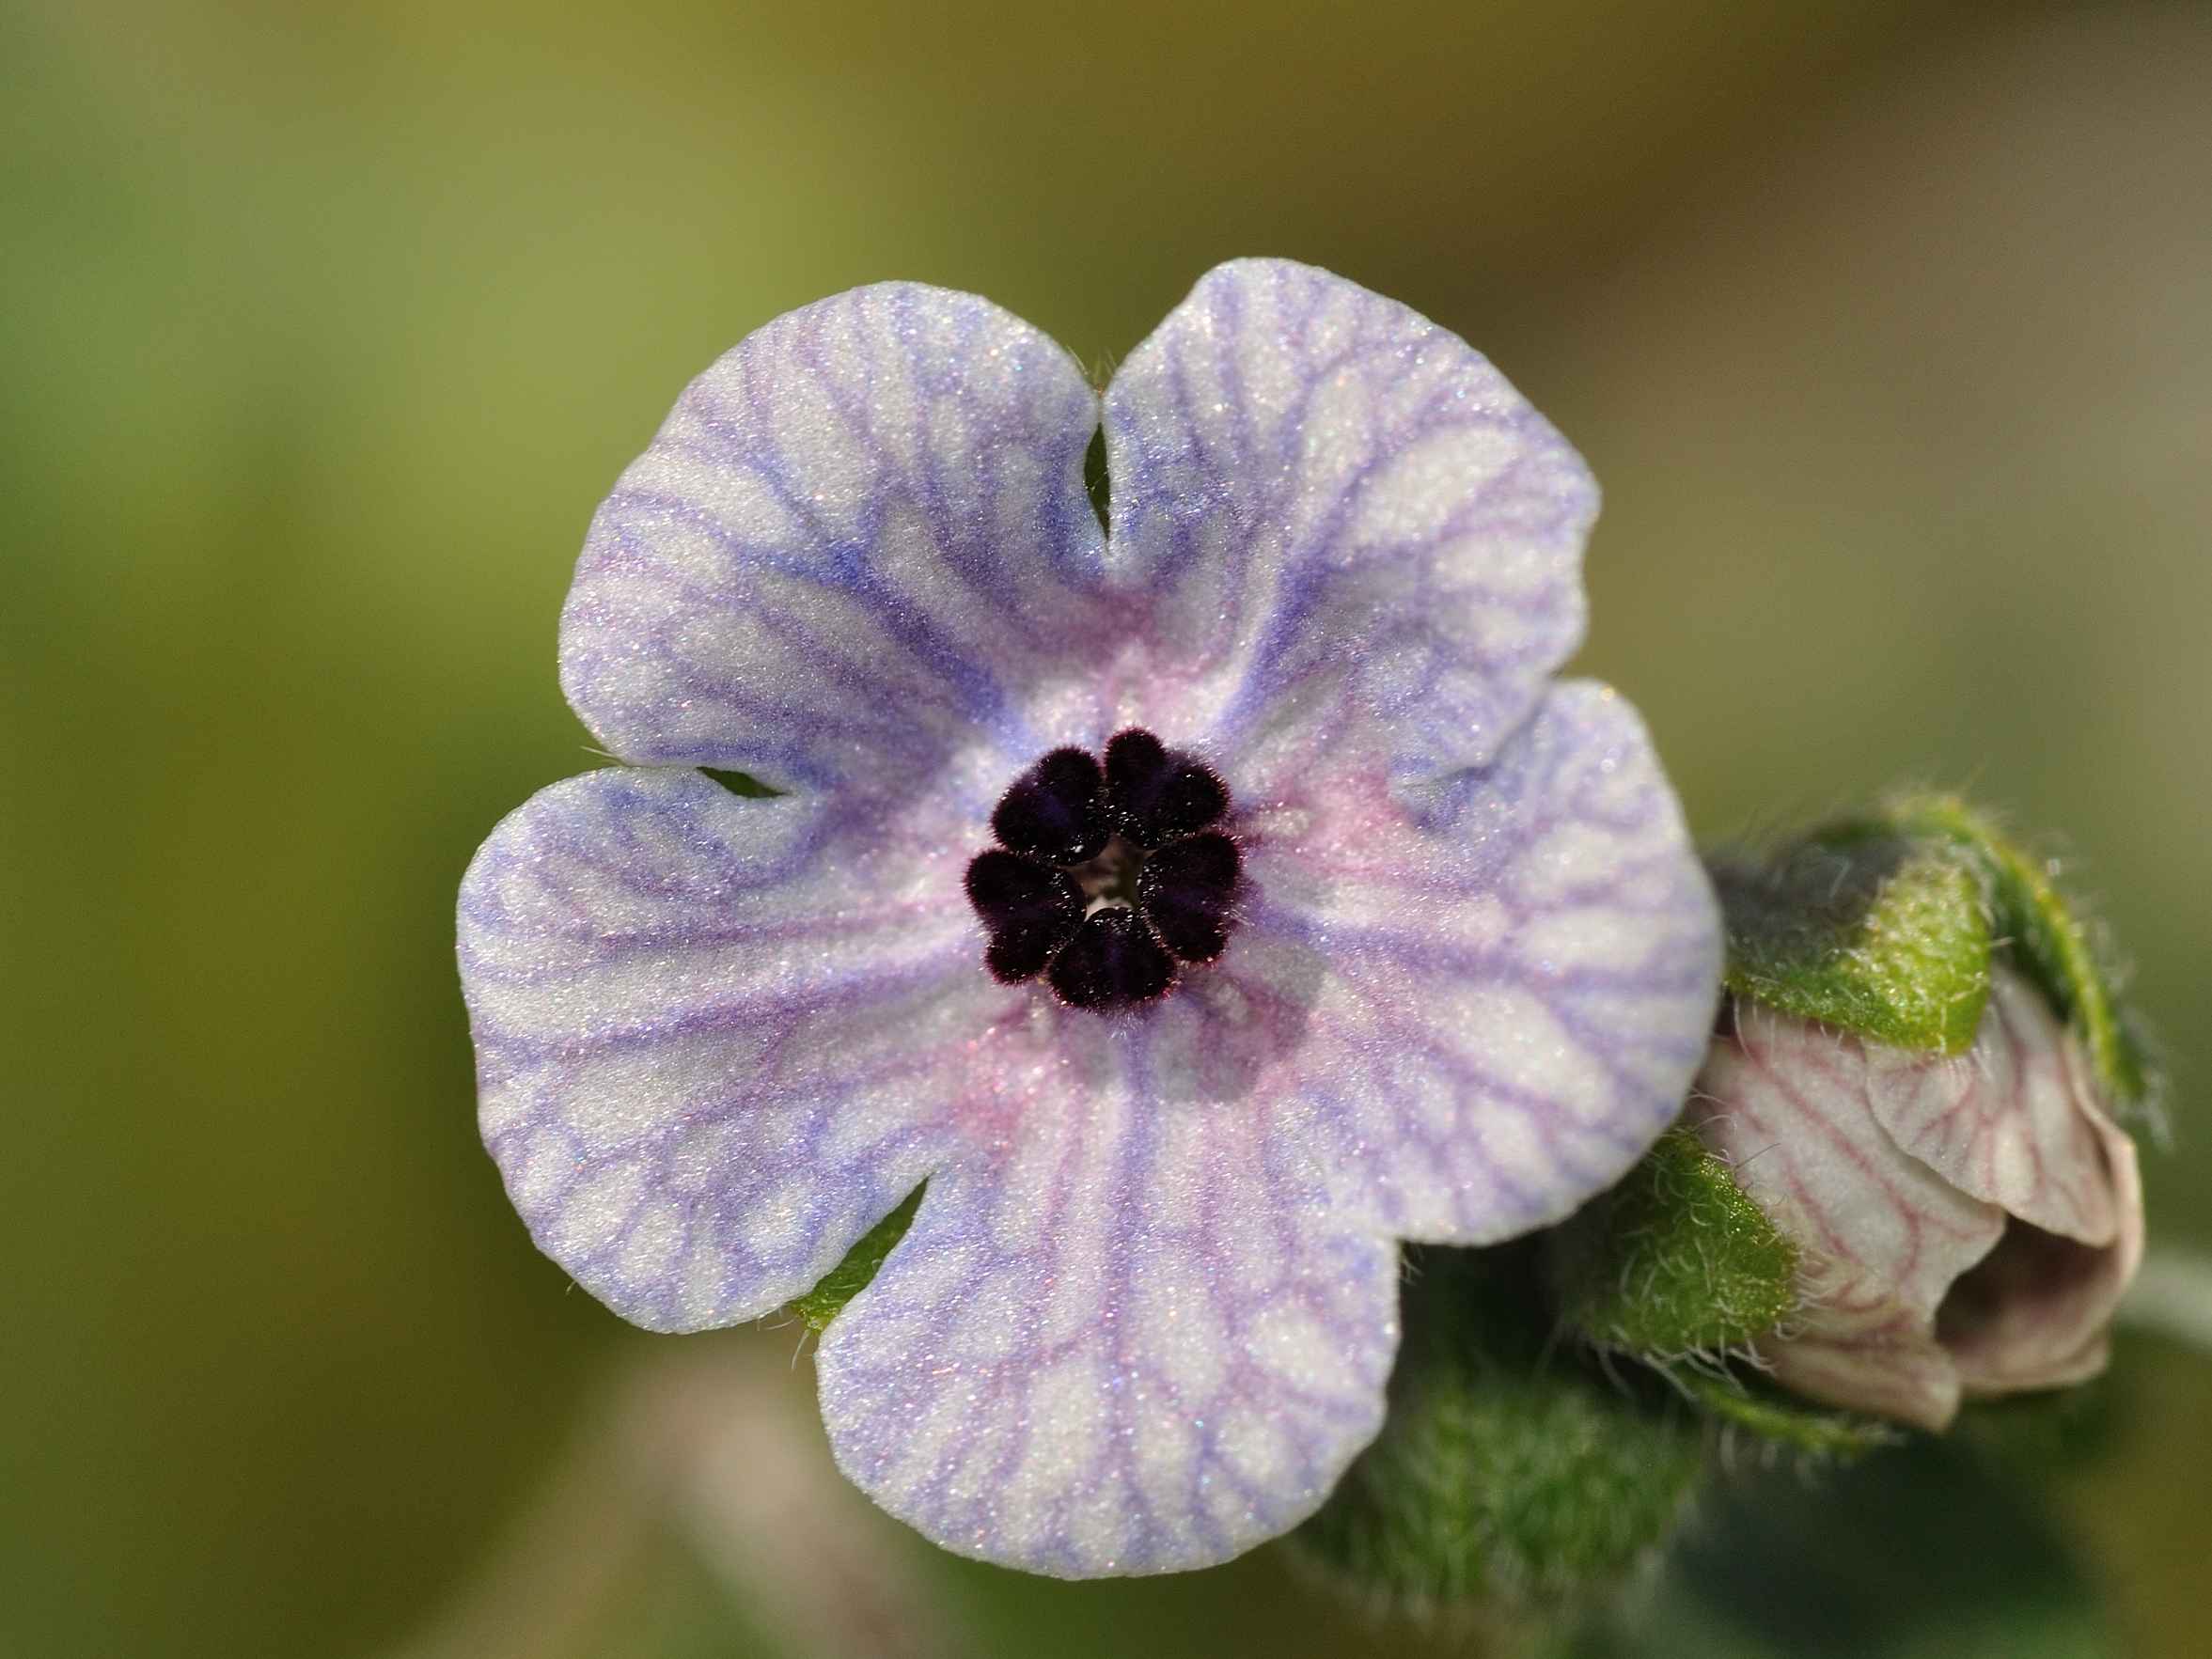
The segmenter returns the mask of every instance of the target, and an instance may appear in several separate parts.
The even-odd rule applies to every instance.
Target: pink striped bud
[[[1716,1038],[1688,1115],[1707,1145],[1733,1162],[1736,1182],[1800,1248],[1798,1311],[1758,1348],[1781,1384],[1813,1399],[1941,1430],[1963,1400],[2079,1383],[2104,1368],[2110,1314],[2140,1261],[2144,1216],[2134,1144],[2112,1121],[2080,1047],[2029,981],[2000,966],[1971,1050],[1956,1057],[1887,1047],[1741,1000],[1732,1032]]]

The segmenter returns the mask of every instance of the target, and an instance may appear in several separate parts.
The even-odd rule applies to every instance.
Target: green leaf
[[[1587,1340],[1663,1366],[1681,1355],[1737,1353],[1780,1323],[1796,1304],[1796,1248],[1735,1183],[1726,1161],[1710,1152],[1690,1129],[1670,1129],[1621,1182],[1582,1210],[1553,1235],[1553,1271],[1563,1318]]]
[[[1405,1334],[1382,1434],[1353,1465],[1323,1509],[1292,1535],[1293,1547],[1369,1604],[1410,1613],[1479,1604],[1496,1612],[1540,1611],[1621,1580],[1665,1540],[1678,1521],[1702,1467],[1702,1434],[1690,1413],[1663,1388],[1643,1396],[1589,1370],[1546,1338],[1541,1305],[1531,1298],[1539,1268],[1529,1250],[1421,1250],[1404,1296]]]
[[[1897,832],[1953,848],[1969,861],[1984,886],[1994,929],[2021,967],[2076,1029],[2108,1099],[2125,1104],[2143,1104],[2155,1096],[2158,1079],[2146,1037],[2118,1002],[2114,968],[2090,924],[2058,889],[2056,859],[2036,858],[2000,831],[1990,816],[1948,794],[1901,796],[1888,804],[1885,816]]]
[[[1989,992],[1990,920],[1977,869],[1946,840],[1917,840],[1878,823],[1845,823],[1815,833],[1769,863],[1716,862],[1713,872],[1724,909],[1728,936],[1727,985],[1734,992],[1786,1012],[1902,1048],[1960,1054],[1971,1045]]]
[[[817,1334],[826,1328],[846,1305],[871,1283],[887,1257],[908,1230],[925,1190],[919,1187],[855,1244],[843,1259],[815,1288],[786,1306]]]

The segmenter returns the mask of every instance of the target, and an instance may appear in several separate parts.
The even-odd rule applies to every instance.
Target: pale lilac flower
[[[1581,461],[1481,355],[1408,310],[1316,269],[1249,260],[1218,268],[1122,367],[1103,397],[1112,527],[1102,534],[1082,477],[1102,399],[1053,342],[980,298],[908,284],[855,290],[769,323],[697,380],[595,518],[561,627],[563,687],[600,742],[628,763],[548,788],[496,829],[464,879],[459,928],[488,1146],[539,1244],[625,1318],[671,1332],[751,1321],[804,1291],[925,1178],[913,1228],[819,1349],[821,1403],[839,1464],[880,1503],[951,1550],[1064,1576],[1161,1571],[1222,1561],[1305,1517],[1378,1427],[1397,1332],[1398,1239],[1485,1244],[1557,1220],[1624,1172],[1675,1113],[1705,1047],[1720,963],[1717,908],[1639,720],[1608,689],[1550,680],[1584,626],[1578,557],[1597,496]],[[787,793],[740,799],[694,767],[742,768]]]
[[[1887,1048],[1749,1003],[1739,1005],[1734,1034],[1717,1039],[1688,1115],[1708,1145],[1733,1160],[1736,1181],[1799,1247],[1803,1307],[1782,1334],[1759,1345],[1781,1383],[1818,1400],[1941,1430],[1967,1398],[2079,1383],[2104,1368],[2110,1316],[2141,1260],[2144,1215],[2134,1145],[2109,1116],[2081,1049],[2032,984],[2000,966],[1972,1049],[1957,1058]]]

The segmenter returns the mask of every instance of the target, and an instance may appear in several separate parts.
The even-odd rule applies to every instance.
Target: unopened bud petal
[[[2102,1367],[2105,1325],[2141,1255],[2141,1200],[2132,1145],[2106,1113],[2077,1044],[2031,984],[2000,966],[1971,1051],[1961,1056],[1894,1049],[1749,1003],[1739,1005],[1734,1031],[1716,1039],[1690,1116],[1704,1143],[1730,1159],[1738,1183],[1798,1247],[1800,1305],[1795,1319],[1758,1345],[1781,1383],[1811,1397],[1937,1429],[1948,1425],[1963,1396],[2074,1383]]]

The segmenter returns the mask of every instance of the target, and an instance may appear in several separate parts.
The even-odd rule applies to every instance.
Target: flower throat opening
[[[1149,1002],[1172,989],[1181,965],[1213,962],[1226,947],[1241,861],[1236,843],[1214,826],[1228,810],[1228,791],[1218,775],[1189,755],[1169,749],[1151,732],[1132,728],[1107,743],[1103,763],[1084,750],[1069,746],[1047,753],[1011,787],[992,814],[996,845],[970,861],[965,892],[991,935],[984,963],[996,979],[1012,984],[1043,975],[1057,996],[1073,1007],[1109,1009]]]

